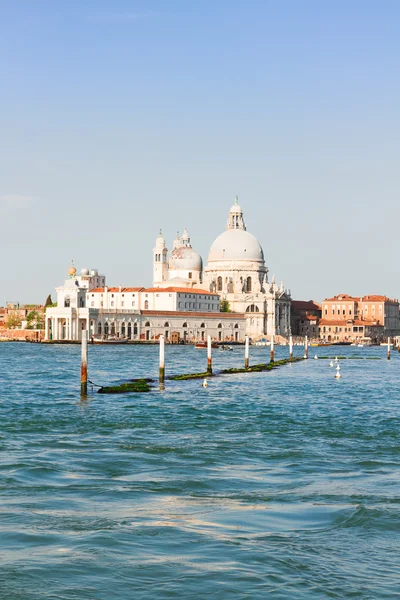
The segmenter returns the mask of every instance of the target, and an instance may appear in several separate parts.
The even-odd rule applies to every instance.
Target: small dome
[[[172,251],[170,257],[168,266],[170,270],[177,270],[181,269],[194,270],[202,270],[203,266],[201,257],[192,247],[188,246],[182,246],[173,250]]]
[[[81,271],[81,276],[88,276],[89,274],[89,269],[85,268],[84,267]]]
[[[71,277],[75,275],[76,273],[76,269],[73,265],[68,269],[68,273]]]
[[[98,271],[97,269],[93,269],[90,271],[90,275],[93,276],[98,276]]]
[[[214,242],[211,247],[209,252],[208,261],[231,261],[235,260],[240,261],[251,261],[264,262],[264,254],[261,246],[255,237],[244,229],[230,229],[221,234]]]

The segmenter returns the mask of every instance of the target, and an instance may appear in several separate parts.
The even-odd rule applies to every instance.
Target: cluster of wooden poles
[[[86,332],[82,332],[81,359],[81,397],[86,397],[88,388],[88,340]],[[162,334],[159,339],[159,382],[163,385],[165,378],[165,339]],[[211,336],[207,336],[207,375],[212,375],[212,343]],[[245,336],[245,356],[244,363],[245,369],[249,369],[249,336]],[[275,358],[274,343],[274,335],[271,336],[270,351],[270,362],[274,363]],[[293,361],[293,340],[290,334],[289,341],[289,360]],[[304,350],[304,358],[308,359],[308,339],[306,335],[305,339]]]

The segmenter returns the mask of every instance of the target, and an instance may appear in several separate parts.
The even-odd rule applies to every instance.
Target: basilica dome
[[[171,251],[168,267],[170,271],[179,270],[185,270],[202,271],[203,266],[201,256],[190,246],[181,246]]]
[[[255,237],[244,229],[228,229],[215,240],[210,249],[208,257],[208,262],[219,261],[249,261],[264,262],[264,254],[261,246]]]

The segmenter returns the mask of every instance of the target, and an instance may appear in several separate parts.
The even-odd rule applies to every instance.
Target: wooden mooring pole
[[[274,363],[274,334],[271,335],[270,350],[270,362],[273,363]]]
[[[250,336],[246,335],[245,340],[245,368],[248,369],[249,367],[249,337]]]
[[[211,375],[212,373],[212,348],[211,337],[212,336],[208,335],[207,340],[207,373]]]
[[[308,359],[308,337],[306,334],[305,338],[304,353],[304,358],[307,359]]]
[[[391,339],[392,338],[388,337],[388,342],[387,353],[387,357],[389,361],[391,357],[391,355],[390,357],[391,351]]]
[[[293,339],[291,334],[289,337],[289,360],[292,361],[293,359]]]
[[[88,339],[87,337],[88,333],[86,330],[82,330],[81,353],[81,397],[83,398],[87,396],[88,369]]]
[[[164,383],[165,375],[165,339],[163,335],[161,335],[159,339],[159,346],[160,344],[159,351],[159,381],[160,383]]]

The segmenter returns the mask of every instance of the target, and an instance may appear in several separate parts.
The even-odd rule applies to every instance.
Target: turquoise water
[[[155,390],[147,395],[107,396],[93,393],[85,403],[79,400],[79,346],[0,343],[1,418],[0,598],[8,600],[65,599],[251,599],[400,598],[400,459],[399,424],[400,355],[395,351],[387,362],[384,348],[340,348],[341,355],[380,356],[382,360],[343,360],[341,381],[336,380],[327,360],[311,360],[314,354],[334,355],[334,348],[311,349],[310,359],[265,373],[217,377],[203,390],[200,381],[166,382],[166,391]],[[157,375],[158,347],[89,347],[89,378],[100,385],[131,377]],[[167,371],[178,373],[205,369],[206,352],[189,347],[166,347]],[[243,361],[243,347],[230,352],[214,351],[214,367],[240,366]],[[260,363],[268,356],[268,348],[251,348],[251,362]],[[287,355],[287,348],[277,348],[277,358]]]

